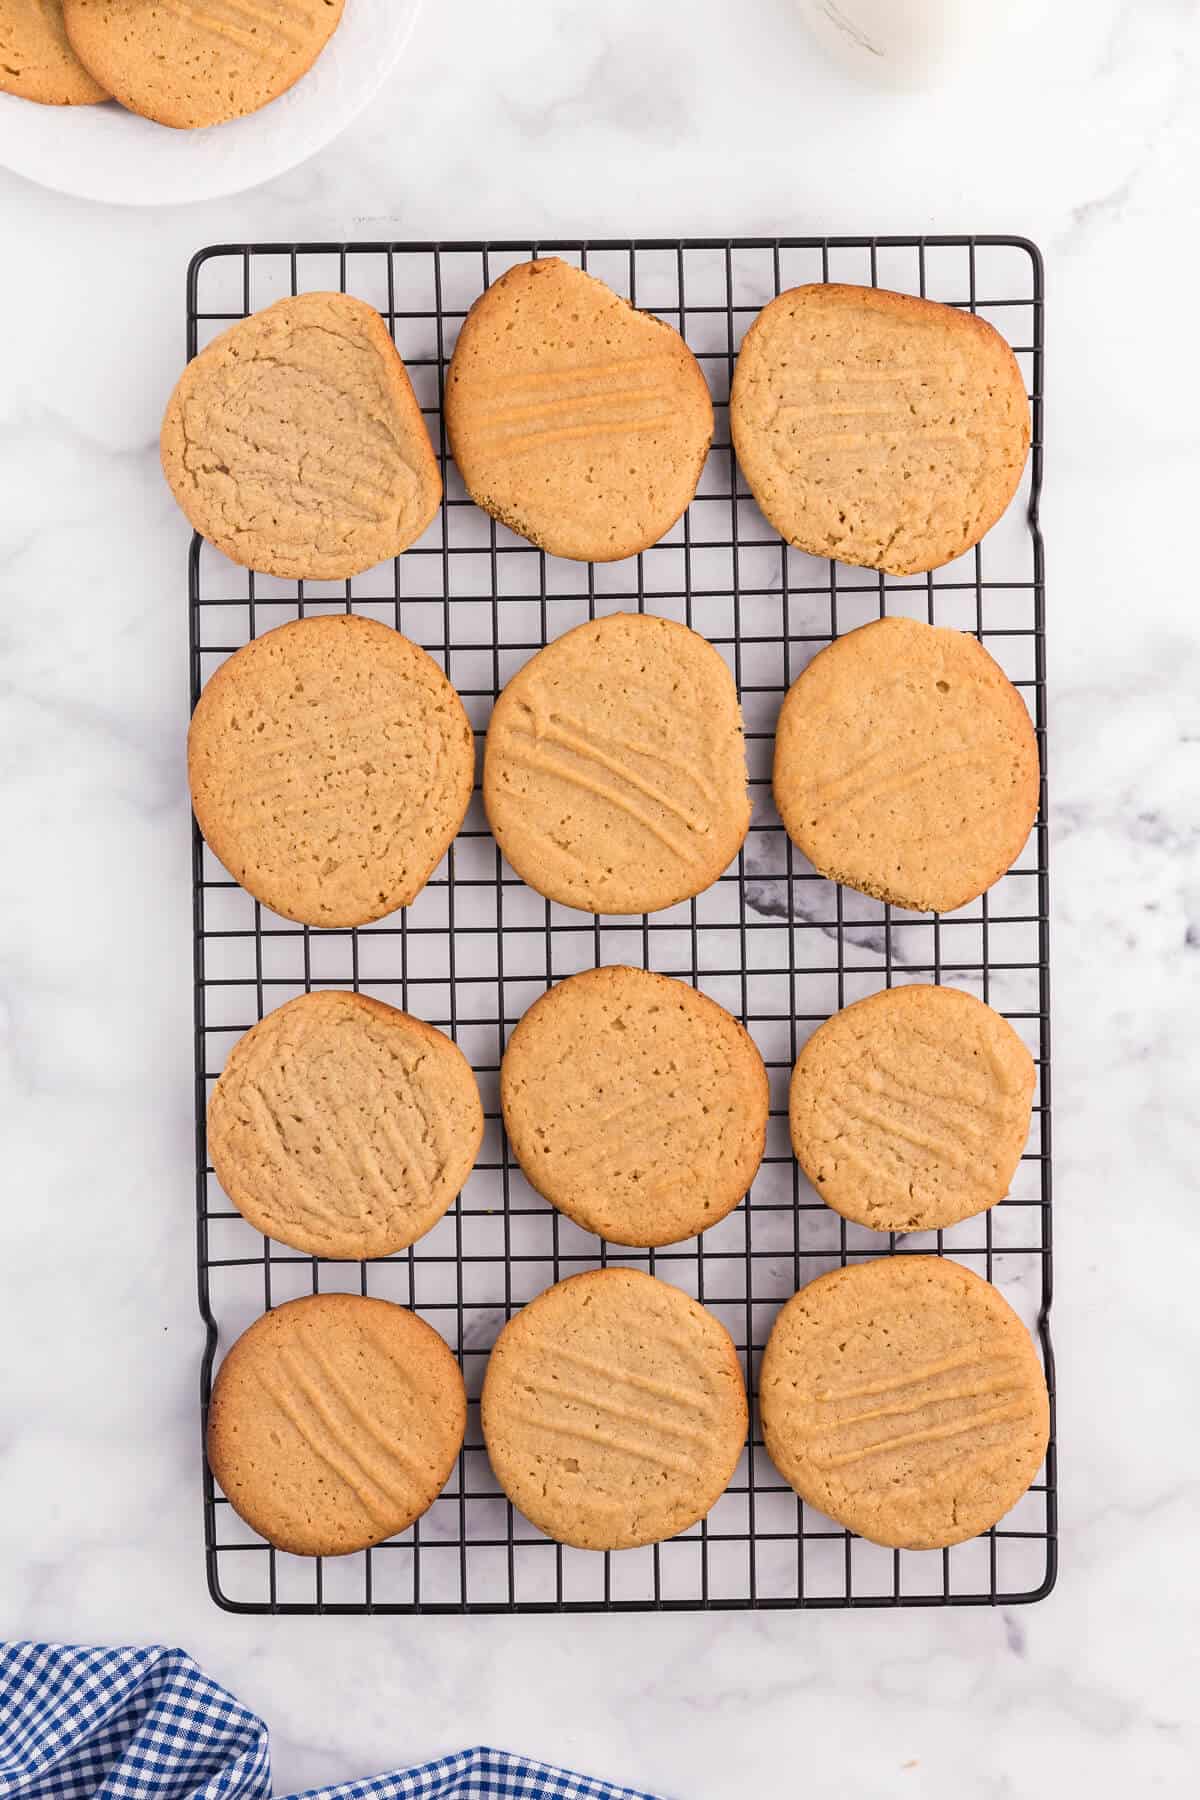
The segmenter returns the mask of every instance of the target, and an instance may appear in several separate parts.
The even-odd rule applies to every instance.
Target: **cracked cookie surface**
[[[380,315],[362,302],[340,293],[310,293],[280,301],[220,334],[188,364],[167,406],[160,439],[162,467],[173,494],[195,529],[233,562],[287,579],[344,579],[399,555],[421,535],[436,513],[443,492],[438,464],[408,374]]]
[[[741,345],[731,388],[730,427],[737,460],[763,514],[788,542],[813,555],[902,575],[938,568],[973,546],[1005,511],[1019,483],[1030,443],[1030,415],[1024,380],[1011,347],[988,322],[954,307],[880,289],[815,283],[782,293],[760,312]]]
[[[510,1501],[552,1539],[584,1549],[621,1549],[656,1542],[687,1529],[708,1512],[729,1483],[745,1442],[749,1411],[734,1343],[721,1323],[689,1295],[639,1270],[614,1268],[584,1272],[545,1290],[507,1323],[489,1358],[481,1399],[482,1426],[491,1466]]]
[[[842,1216],[878,1232],[944,1229],[993,1206],[1006,1195],[1028,1138],[1036,1073],[1032,1057],[1010,1023],[973,995],[948,987],[913,985],[891,988],[850,1005],[817,1028],[800,1053],[791,1078],[789,1109],[791,1140],[797,1158],[817,1193]]]
[[[656,543],[684,512],[696,491],[713,433],[713,409],[708,387],[696,359],[672,325],[636,309],[599,280],[556,257],[518,264],[493,283],[471,308],[454,350],[446,382],[445,419],[454,457],[471,497],[494,517],[548,552],[574,560],[607,561],[627,557]]]
[[[345,0],[62,0],[66,28],[79,59],[131,111],[170,127],[191,129],[219,124],[258,110],[293,86],[312,66],[341,21]]]
[[[244,1217],[263,1234],[306,1254],[332,1258],[379,1258],[405,1248],[429,1231],[451,1206],[471,1171],[484,1133],[482,1105],[472,1069],[452,1039],[423,1022],[363,994],[334,990],[302,995],[271,1012],[237,1042],[216,1084],[208,1104],[208,1149],[217,1179]]]
[[[756,1045],[734,1017],[686,983],[633,967],[610,966],[580,973],[556,984],[525,1013],[511,1036],[502,1061],[500,1087],[505,1126],[523,1172],[536,1190],[579,1225],[616,1244],[646,1247],[678,1242],[714,1225],[740,1203],[763,1158],[769,1103],[767,1074]]]
[[[1030,1486],[1044,1458],[1050,1426],[1046,1382],[1029,1332],[996,1288],[966,1268],[939,1257],[898,1255],[834,1270],[801,1288],[778,1314],[759,1368],[759,1411],[767,1450],[778,1470],[807,1503],[842,1525],[885,1547],[923,1549],[950,1546],[987,1530],[1005,1515]]]
[[[450,1475],[466,1434],[466,1393],[458,1363],[440,1335],[410,1310],[386,1301],[347,1293],[310,1295],[279,1306],[254,1322],[228,1350],[218,1371],[209,1412],[206,1449],[213,1476],[235,1510],[255,1531],[279,1548],[297,1555],[344,1555],[381,1542],[403,1531],[430,1507]]]
[[[314,616],[277,627],[240,649],[217,669],[200,694],[188,736],[188,773],[196,819],[212,852],[249,893],[281,915],[312,926],[345,927],[367,923],[411,902],[433,872],[463,821],[472,791],[475,757],[472,729],[460,699],[432,657],[391,628],[367,618],[340,614]]]
[[[905,909],[946,913],[965,905],[998,881],[1018,857],[1035,822],[1041,771],[1034,725],[1021,695],[977,639],[967,633],[890,616],[850,631],[819,652],[790,687],[778,718],[773,775],[774,797],[788,835],[822,875]]]
[[[539,652],[508,682],[497,701],[487,734],[482,791],[489,822],[504,856],[527,883],[548,898],[594,913],[627,914],[658,910],[704,891],[734,859],[746,836],[750,815],[742,723],[734,681],[722,657],[705,639],[678,622],[640,614],[613,614],[574,628]]]

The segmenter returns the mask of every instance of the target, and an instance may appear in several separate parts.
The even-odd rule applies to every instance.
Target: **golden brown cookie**
[[[67,31],[79,60],[130,110],[167,126],[190,129],[218,124],[258,110],[293,86],[312,66],[341,21],[345,0],[62,0]]]
[[[501,1332],[488,1363],[481,1400],[482,1427],[491,1464],[502,1489],[521,1512],[550,1537],[579,1548],[609,1550],[652,1543],[686,1530],[710,1510],[733,1475],[745,1439],[749,1412],[734,1342],[716,1318],[683,1292],[637,1270],[615,1268],[585,1272],[547,1289],[512,1319]]]
[[[639,312],[600,281],[555,257],[516,265],[475,301],[456,342],[446,382],[445,417],[453,455],[473,500],[511,529],[553,554],[582,561],[610,561],[650,547],[677,521],[695,494],[713,432],[712,400],[699,365],[677,330],[650,314]]]
[[[482,1104],[471,1067],[452,1040],[426,1023],[364,995],[339,990],[307,993],[270,1012],[235,1044],[208,1104],[208,1147],[214,1170],[226,1193],[248,1221],[266,1235],[307,1254],[331,1258],[377,1258],[405,1248],[431,1229],[453,1203],[473,1166],[484,1131]]]
[[[784,1477],[809,1505],[874,1542],[896,1548],[927,1549],[953,1545],[987,1530],[1005,1515],[1033,1482],[1049,1441],[1049,1404],[1043,1371],[1028,1331],[997,1290],[966,1268],[936,1257],[900,1255],[835,1270],[806,1285],[781,1309],[764,1352],[759,1381],[759,1410],[768,1454]]]
[[[431,1505],[448,1479],[464,1441],[467,1397],[459,1366],[441,1336],[415,1314],[391,1302],[331,1292],[284,1303],[259,1319],[231,1346],[219,1369],[209,1411],[206,1448],[214,1479],[239,1515],[274,1546],[297,1555],[343,1555],[371,1546],[402,1532]]]
[[[0,90],[47,105],[92,105],[109,99],[108,91],[86,70],[71,47],[64,24],[62,0],[9,0],[0,7]]]
[[[222,333],[187,366],[167,406],[160,439],[162,465],[169,485],[193,527],[235,563],[287,579],[345,579],[398,555],[419,537],[438,510],[443,490],[437,461],[406,370],[378,313],[357,299],[337,293],[309,293],[278,302]]]
[[[989,323],[969,313],[912,296],[864,287],[817,283],[783,293],[762,310],[743,340],[731,388],[730,427],[738,462],[764,515],[787,541],[812,554],[901,575],[938,568],[976,544],[1006,509],[1020,481],[1030,441],[1030,415],[1023,377],[1010,346]]]
[[[507,684],[495,705],[486,740],[482,794],[492,831],[508,862],[529,885],[553,900],[591,912],[627,914],[658,910],[702,892],[729,866],[745,839],[750,817],[742,723],[734,682],[719,652],[685,625],[648,615],[616,614],[576,627],[540,651]]]
[[[410,903],[428,880],[461,825],[473,788],[474,740],[462,703],[433,658],[390,627],[358,616],[317,615],[280,626],[245,645],[216,670],[199,697],[188,737],[188,769],[195,817],[213,853],[253,897],[287,918],[322,928],[361,925]]]
[[[888,989],[846,1007],[818,1028],[799,1054],[790,1087],[790,1128],[794,1153],[818,1193],[845,1218],[878,1231],[918,1231],[945,1228],[991,1207],[1005,1196],[1027,1141],[1035,1079],[1034,1059],[1002,1015],[967,993],[938,986],[913,985]]]
[[[764,1061],[748,1034],[727,1011],[686,983],[634,967],[612,966],[582,972],[553,986],[519,1021],[502,1059],[500,1091],[505,1127],[526,1178],[544,1197],[585,1229],[621,1245],[661,1246],[689,1238],[724,1218],[746,1194],[762,1159],[770,1103]]]
[[[901,618],[885,618],[849,632],[816,655],[787,692],[778,722],[773,775],[775,800],[789,837],[821,873],[835,881],[914,911],[950,912],[976,898],[1009,869],[1027,841],[1039,804],[1039,761],[1035,731],[1021,696],[977,639],[965,633]]]

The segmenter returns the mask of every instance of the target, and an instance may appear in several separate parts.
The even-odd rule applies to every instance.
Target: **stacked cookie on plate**
[[[308,927],[354,928],[413,903],[462,825],[474,783],[474,738],[462,702],[433,658],[387,625],[324,611],[269,631],[229,657],[200,694],[188,745],[195,817],[214,854],[261,904]],[[730,394],[733,446],[760,507],[789,543],[899,575],[938,566],[976,543],[1014,494],[1029,441],[1028,412],[1012,352],[982,321],[909,297],[825,285],[780,296],[747,333]],[[881,1543],[921,1547],[954,1543],[994,1524],[1033,1478],[1047,1442],[1046,1384],[1029,1334],[995,1289],[955,1264],[910,1253],[834,1271],[805,1287],[780,1311],[759,1371],[763,1433],[777,1467],[807,1501]],[[737,859],[751,820],[737,687],[719,651],[683,623],[614,613],[553,638],[497,695],[483,751],[482,800],[496,842],[517,876],[550,901],[591,914],[648,914],[700,895]],[[974,636],[885,617],[833,641],[795,680],[778,720],[773,789],[786,832],[819,872],[896,905],[937,912],[965,906],[1008,870],[1031,830],[1040,788],[1036,740],[1023,700]],[[290,580],[346,580],[413,545],[442,504],[441,473],[407,374],[377,313],[342,294],[310,294],[277,303],[209,344],[184,373],[163,421],[163,469],[192,525],[234,562]],[[695,495],[714,427],[706,382],[681,336],[565,262],[518,264],[480,297],[465,321],[445,380],[446,433],[469,494],[497,519],[553,554],[594,562],[630,556],[658,541]],[[766,1067],[742,1023],[688,983],[639,968],[603,965],[552,984],[512,1031],[499,1076],[503,1125],[529,1184],[574,1223],[619,1247],[674,1245],[716,1225],[744,1199],[764,1154],[769,1106]],[[701,1519],[729,1482],[746,1440],[746,1389],[730,1333],[701,1303],[640,1270],[611,1267],[559,1282],[510,1318],[493,1350],[482,1392],[482,1427],[496,1477],[512,1502],[554,1538],[597,1550],[654,1542]],[[235,1047],[209,1101],[209,1145],[216,1176],[248,1221],[314,1258],[384,1258],[409,1247],[451,1208],[479,1153],[484,1113],[472,1069],[441,1031],[363,994],[310,992],[270,1013]],[[400,1532],[440,1491],[464,1439],[462,1379],[442,1341],[406,1309],[355,1296],[313,1296],[260,1319],[226,1357],[214,1391],[208,1448],[230,1501],[273,1543],[333,1555]],[[1003,1199],[1029,1132],[1035,1066],[1012,1026],[973,995],[914,985],[847,1007],[812,1034],[791,1076],[791,1145],[816,1192],[847,1219],[889,1233],[942,1229]]]
[[[48,105],[89,105],[115,98],[131,112],[173,128],[192,129],[218,124],[256,111],[290,89],[312,66],[341,22],[345,0],[193,0],[183,5],[157,0],[18,0],[0,15],[0,89]]]

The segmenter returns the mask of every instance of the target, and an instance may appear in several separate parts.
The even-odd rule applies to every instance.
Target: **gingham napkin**
[[[262,1722],[211,1680],[180,1649],[87,1648],[17,1643],[0,1646],[0,1798],[27,1800],[270,1800],[271,1786],[268,1734]],[[485,1748],[474,1748],[409,1770],[312,1791],[292,1800],[655,1800],[651,1796]]]

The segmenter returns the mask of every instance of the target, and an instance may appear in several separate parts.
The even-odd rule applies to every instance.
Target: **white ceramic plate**
[[[88,199],[131,205],[160,205],[225,197],[260,184],[296,166],[328,144],[372,99],[399,58],[411,32],[421,0],[347,0],[342,24],[312,69],[288,93],[253,115],[201,131],[177,131],[143,120],[112,103],[93,107],[49,107],[0,94],[0,163],[44,186]]]

